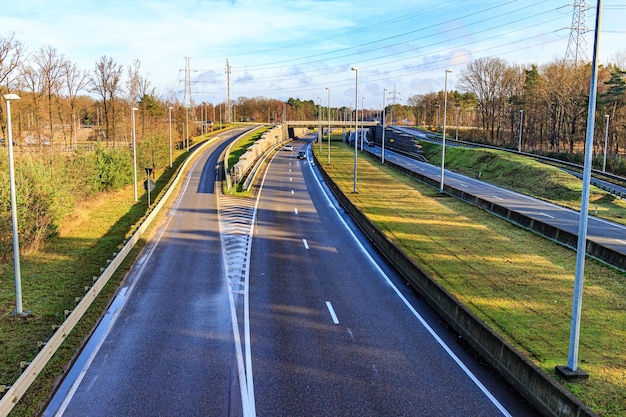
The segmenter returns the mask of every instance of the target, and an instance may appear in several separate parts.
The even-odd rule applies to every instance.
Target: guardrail
[[[483,148],[503,151],[520,155],[535,159],[541,161],[556,165],[560,165],[582,171],[584,167],[581,165],[571,162],[530,153],[517,151],[517,150],[479,143],[473,142],[469,142],[446,137],[446,144],[458,144],[466,147],[479,148]],[[616,183],[622,183],[626,185],[626,178],[599,170],[592,168],[591,170],[592,174],[605,177]],[[421,132],[427,135],[429,139],[439,142],[442,142],[442,135],[427,131],[419,130]],[[626,197],[620,193],[615,194],[622,198]],[[424,138],[415,137],[419,140]]]
[[[159,200],[121,249],[102,272],[100,276],[82,299],[40,351],[0,400],[0,416],[7,416],[41,372],[45,366],[96,298],[103,288],[158,214],[172,193],[175,187],[182,178],[180,174],[186,169],[192,158],[187,158],[179,168],[175,176]],[[220,137],[218,136],[209,140],[195,148],[194,153],[198,153]]]
[[[576,234],[568,232],[552,225],[534,219],[495,203],[475,196],[463,190],[457,189],[447,184],[444,184],[444,191],[449,194],[457,198],[516,224],[519,226],[571,248],[576,250],[578,238]],[[588,239],[586,243],[586,252],[588,256],[591,256],[605,263],[626,272],[626,255],[604,246]],[[386,160],[385,163],[396,170],[434,187],[438,188],[441,184],[436,180]]]
[[[355,206],[330,178],[314,154],[317,166],[330,189],[362,231],[411,286],[433,307],[448,324],[506,380],[544,416],[569,417],[597,416],[588,407],[525,357],[495,332],[415,263]]]

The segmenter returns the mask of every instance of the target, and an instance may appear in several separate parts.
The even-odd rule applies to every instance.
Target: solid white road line
[[[545,213],[541,212],[538,214],[549,218],[551,219],[554,219],[555,217]]]
[[[326,305],[328,309],[334,324],[339,324],[339,321],[336,315],[333,307],[330,301],[326,301]]]
[[[362,252],[369,260],[372,265],[379,273],[411,312],[422,325],[431,335],[450,357],[460,368],[474,383],[500,412],[507,417],[513,417],[504,407],[461,360],[447,345],[425,320],[415,309],[404,296],[387,275],[373,259],[349,227],[337,210],[336,206],[332,202],[329,196],[325,192],[322,193],[331,205],[336,214],[338,219],[342,222],[345,228],[352,237],[355,242],[360,248]],[[324,189],[318,177],[312,172],[313,176],[317,182],[320,189]]]

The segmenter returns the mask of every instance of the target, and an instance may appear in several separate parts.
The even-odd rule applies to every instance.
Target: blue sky
[[[450,68],[448,87],[454,89],[458,76],[472,59],[488,56],[499,57],[515,65],[542,64],[565,57],[572,21],[572,0],[486,0],[464,1],[387,0],[383,2],[356,0],[301,0],[288,2],[277,0],[185,0],[181,1],[163,0],[15,0],[0,13],[0,34],[6,36],[13,33],[32,53],[49,44],[82,68],[91,70],[100,57],[106,55],[127,68],[136,59],[141,60],[141,72],[162,97],[178,96],[182,100],[185,57],[191,57],[193,102],[223,102],[226,97],[226,58],[231,64],[231,98],[260,96],[285,100],[291,97],[327,104],[327,86],[331,91],[331,106],[355,105],[355,73],[350,67],[359,67],[359,107],[381,108],[384,89],[395,92],[396,102],[405,103],[410,96],[443,89],[445,69]],[[615,62],[626,54],[626,7],[622,0],[604,0],[600,50],[600,63]],[[595,8],[587,12],[587,27],[594,28]],[[588,32],[588,57],[592,54],[593,33]],[[395,94],[387,94],[388,104]]]

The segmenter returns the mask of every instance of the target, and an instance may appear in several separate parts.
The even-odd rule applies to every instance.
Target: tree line
[[[460,91],[448,91],[446,125],[453,126],[460,124],[463,138],[493,145],[517,149],[521,142],[522,151],[554,155],[567,159],[581,161],[584,153],[591,71],[591,64],[575,64],[560,59],[541,66],[533,65],[527,67],[510,64],[503,59],[490,57],[473,60],[460,74],[457,85]],[[595,119],[596,131],[593,151],[596,156],[602,155],[606,136],[607,140],[607,169],[617,173],[625,173],[624,158],[626,147],[626,72],[621,64],[610,64],[599,68],[597,88],[598,94]],[[444,121],[437,122],[437,115],[443,116],[444,91],[414,95],[407,102],[417,124],[423,124],[435,130],[439,130]]]

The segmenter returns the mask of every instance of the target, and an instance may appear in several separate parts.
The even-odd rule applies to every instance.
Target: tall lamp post
[[[604,143],[603,160],[602,170],[604,173],[606,169],[607,149],[608,137],[609,123],[609,119],[610,117],[607,113],[605,116],[605,125],[606,123],[605,132],[605,139]]]
[[[580,321],[581,317],[585,261],[587,242],[587,234],[589,199],[595,118],[597,90],[598,53],[602,7],[602,0],[598,0],[596,10],[596,22],[594,34],[594,42],[590,86],[586,134],[582,192],[576,258],[576,265],[573,294],[569,349],[567,366],[555,366],[556,372],[567,379],[588,377],[587,373],[578,368],[578,352],[580,333]]]
[[[519,133],[518,148],[518,152],[521,152],[522,137],[523,121],[523,109],[520,109],[520,118]]]
[[[445,167],[444,169],[445,161],[445,157],[446,135],[446,121],[447,99],[447,84],[448,74],[453,71],[449,70],[451,69],[446,69],[445,72],[444,95],[444,103],[443,122],[442,147],[441,168],[441,172],[440,193],[442,193],[444,189],[444,175]]]
[[[353,193],[357,193],[357,150],[358,124],[358,67],[352,67],[351,70],[355,71],[355,122],[354,151],[354,178]]]
[[[169,144],[170,158],[170,162],[169,167],[172,168],[172,119],[172,111],[173,107],[169,105],[168,109],[169,113]]]
[[[330,99],[330,91],[331,91],[329,87],[325,88],[328,92],[328,164],[330,165],[330,152],[331,132],[331,120]]]
[[[137,173],[136,150],[136,141],[135,118],[135,112],[139,109],[134,106],[131,110],[131,121],[132,131],[133,153],[133,164],[134,186],[134,201],[136,202],[138,201],[137,184]]]
[[[74,148],[77,149],[77,132],[76,121],[76,117],[73,113],[71,116],[72,117],[73,133],[74,144]]]
[[[460,107],[458,106],[456,106],[456,129],[455,140],[458,141],[459,121],[459,115]]]
[[[8,141],[8,147],[10,186],[11,213],[12,223],[12,233],[14,260],[14,275],[16,302],[16,308],[14,314],[21,316],[27,315],[29,313],[24,313],[22,305],[21,277],[18,232],[17,212],[16,193],[13,148],[13,143],[11,121],[10,101],[15,100],[20,100],[19,96],[15,94],[5,94],[4,97],[6,102]]]
[[[188,153],[189,149],[189,117],[188,115],[189,109],[190,108],[186,107],[186,125],[185,123],[186,129],[186,150]]]
[[[318,141],[320,153],[321,153],[322,147],[322,132],[321,113],[321,97],[318,96],[318,121],[319,125],[318,134]]]
[[[386,115],[385,102],[387,90],[386,87],[383,91],[383,102],[382,123],[382,127],[381,156],[381,164],[384,164],[385,160],[385,123]]]
[[[364,101],[365,97],[362,97],[361,117],[361,151],[363,151],[364,133],[364,120],[365,116],[364,111]]]

